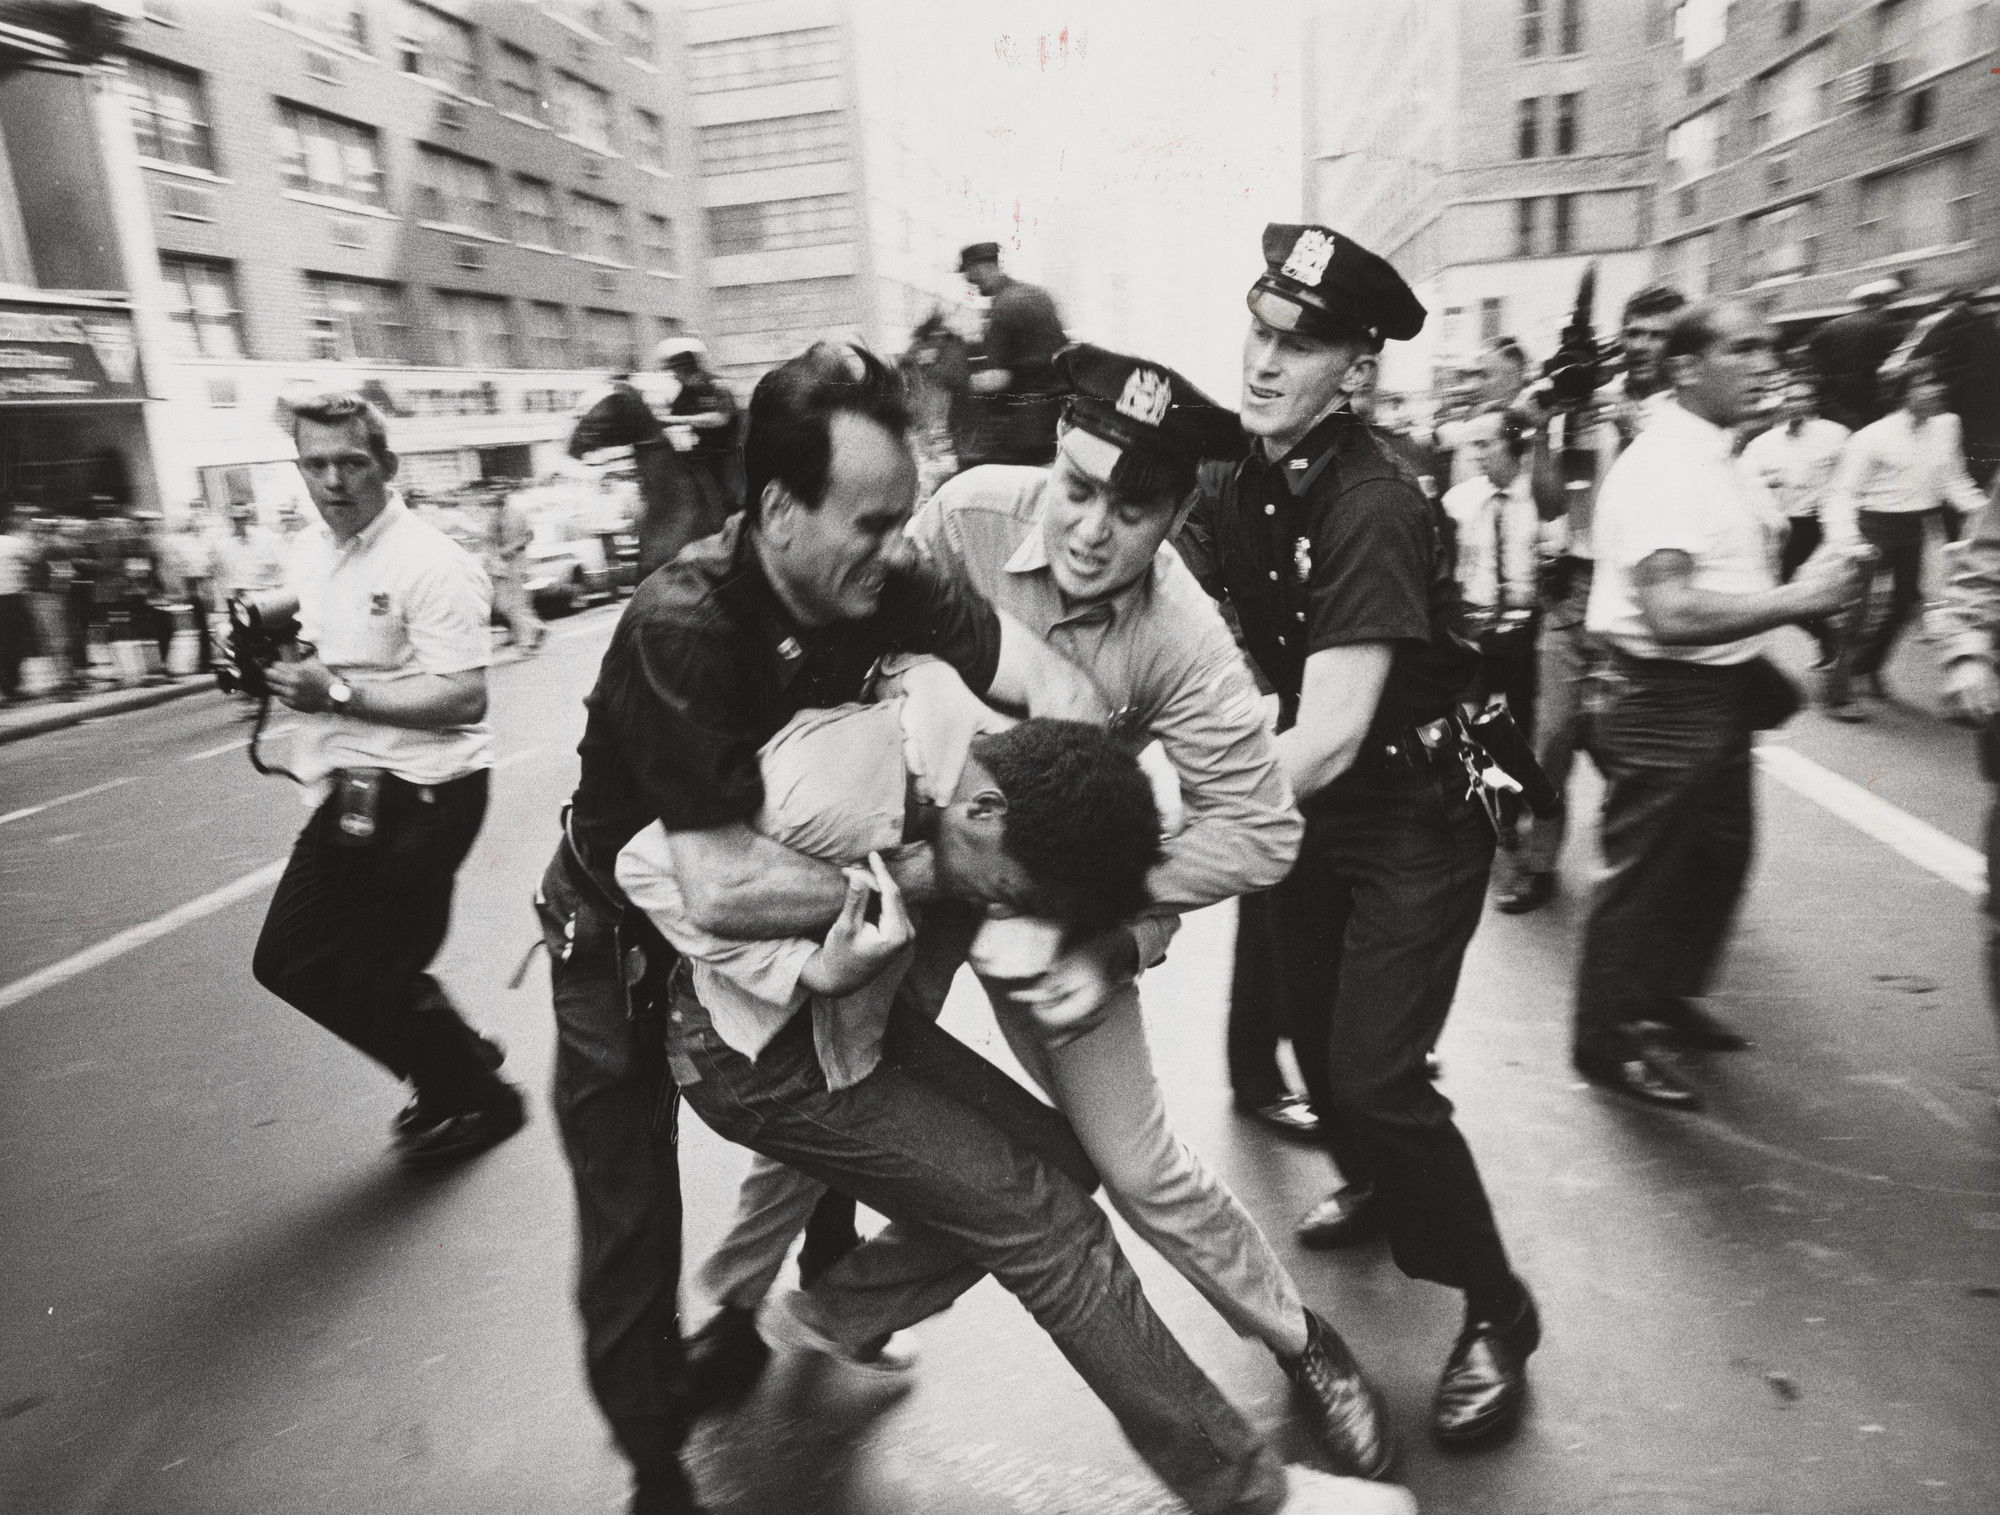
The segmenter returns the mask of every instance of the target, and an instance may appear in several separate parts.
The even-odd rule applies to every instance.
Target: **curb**
[[[98,698],[59,705],[10,723],[0,716],[0,746],[77,725],[83,722],[143,709],[215,690],[213,678],[190,676],[176,683],[126,691]]]

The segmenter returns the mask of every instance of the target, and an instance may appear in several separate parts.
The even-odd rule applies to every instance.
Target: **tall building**
[[[170,510],[197,496],[216,508],[248,503],[267,513],[303,497],[273,402],[289,384],[337,382],[362,388],[388,410],[407,485],[435,490],[482,477],[529,477],[555,461],[579,394],[609,371],[635,367],[663,335],[698,326],[703,314],[682,92],[677,81],[676,12],[647,0],[144,0],[144,19],[128,27],[123,84],[130,112],[125,142],[144,201],[139,305],[156,308],[162,361],[151,366],[158,471]]]
[[[35,515],[76,515],[157,505],[160,493],[153,473],[145,402],[153,372],[143,366],[132,298],[136,270],[128,255],[133,185],[123,182],[125,128],[114,68],[106,64],[135,5],[12,2],[0,5],[0,492],[0,502]]]
[[[1859,283],[1898,273],[1916,297],[2000,280],[2000,243],[1992,231],[2000,211],[2000,82],[1993,67],[2000,40],[2000,7],[1989,0],[1795,0],[1753,5],[1687,0],[1676,16],[1677,45],[1662,60],[1660,91],[1669,104],[1656,154],[1658,270],[1692,293],[1743,291],[1782,324],[1802,324],[1847,307],[1846,294]]]
[[[857,336],[882,351],[900,351],[911,329],[935,304],[957,302],[962,294],[941,218],[951,187],[932,154],[939,140],[931,114],[948,92],[912,90],[890,14],[866,3],[852,7],[839,0],[689,0],[685,13],[685,63],[712,303],[708,335],[718,372],[741,386],[822,335]]]
[[[1386,7],[1308,0],[1305,19],[1304,197],[1307,217],[1345,232],[1395,264],[1431,312],[1423,335],[1384,353],[1384,386],[1409,391],[1449,382],[1493,336],[1514,335],[1538,361],[1552,353],[1586,265],[1598,266],[1597,328],[1609,332],[1624,298],[1649,278],[1659,134],[1656,77],[1674,42],[1667,0],[1394,0]]]

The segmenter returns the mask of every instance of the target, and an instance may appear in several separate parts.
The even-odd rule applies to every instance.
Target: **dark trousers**
[[[668,1040],[689,1103],[715,1132],[851,1195],[890,1218],[899,1234],[892,1244],[927,1277],[955,1267],[965,1288],[987,1271],[1019,1299],[1114,1416],[1141,1459],[1197,1514],[1268,1515],[1284,1503],[1285,1475],[1272,1450],[1221,1395],[1154,1313],[1102,1210],[1075,1181],[978,1110],[890,1058],[852,1086],[830,1091],[815,1053],[810,1015],[797,1015],[751,1060],[722,1042],[682,976],[675,985]],[[892,1039],[914,1044],[946,1036],[904,998],[891,1014]],[[821,1289],[851,1275],[867,1276],[882,1242],[869,1242],[832,1266]]]
[[[1744,713],[1746,679],[1742,667],[1637,660],[1615,657],[1599,722],[1596,755],[1607,780],[1599,831],[1606,869],[1597,887],[1583,936],[1574,1027],[1576,1051],[1622,1057],[1637,1047],[1636,1024],[1656,1018],[1662,1003],[1703,994],[1720,955],[1743,888],[1752,852],[1753,823],[1750,731]]]
[[[1788,532],[1780,555],[1779,574],[1781,583],[1790,583],[1804,564],[1818,550],[1824,539],[1822,524],[1817,516],[1790,517]],[[1839,654],[1839,642],[1834,622],[1821,619],[1800,624],[1818,644],[1819,659],[1822,664],[1832,664]]]
[[[1930,512],[1880,512],[1863,510],[1856,513],[1860,535],[1880,555],[1869,580],[1886,572],[1892,577],[1889,610],[1879,626],[1865,640],[1854,658],[1853,671],[1860,675],[1879,674],[1911,613],[1920,603],[1926,525]]]
[[[483,770],[450,783],[421,787],[385,775],[374,837],[365,845],[351,845],[338,826],[338,795],[319,807],[300,834],[271,904],[252,960],[255,976],[267,989],[414,1086],[438,1110],[476,1109],[494,1096],[499,1082],[481,1060],[481,1045],[428,969],[447,932],[456,874],[479,829],[488,803],[489,773]]]
[[[0,595],[0,695],[11,699],[19,692],[21,667],[33,644],[33,629],[26,594]]]
[[[1539,625],[1533,622],[1505,631],[1490,631],[1480,635],[1481,665],[1468,695],[1469,702],[1482,706],[1495,695],[1505,695],[1510,712],[1524,737],[1532,744],[1536,728],[1536,707],[1539,676],[1538,663]]]
[[[1305,805],[1307,829],[1299,862],[1271,895],[1296,1052],[1330,1153],[1348,1182],[1374,1186],[1397,1264],[1406,1274],[1464,1290],[1476,1300],[1502,1301],[1512,1296],[1512,1275],[1474,1158],[1453,1120],[1453,1107],[1427,1075],[1426,1058],[1439,1037],[1455,993],[1462,959],[1480,917],[1496,841],[1483,811],[1448,774],[1435,778],[1406,773],[1373,779],[1351,774]]]
[[[635,942],[620,942],[620,916],[574,884],[559,850],[542,878],[535,902],[549,948],[557,1040],[552,1103],[572,1175],[581,1242],[576,1296],[584,1322],[586,1367],[591,1389],[643,1490],[671,1488],[677,1481],[676,1454],[685,1432],[686,1373],[677,1323],[681,1263],[681,1196],[677,1158],[678,1093],[666,1063],[664,1019],[649,990],[670,968],[656,943],[644,984],[628,986],[623,967]]]
[[[1227,1066],[1232,1093],[1239,1104],[1256,1108],[1276,1102],[1290,1092],[1276,1058],[1277,1043],[1288,1035],[1278,969],[1269,893],[1259,892],[1239,898],[1226,1038]]]

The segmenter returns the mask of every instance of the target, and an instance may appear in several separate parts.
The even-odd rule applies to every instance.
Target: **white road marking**
[[[0,1010],[7,1009],[96,968],[146,944],[252,896],[275,884],[282,875],[287,861],[281,858],[149,921],[138,924],[106,940],[5,985],[0,987]]]
[[[1757,760],[1765,771],[1788,788],[1955,887],[1973,896],[1983,896],[1988,888],[1983,854],[1902,810],[1865,787],[1827,769],[1789,747],[1768,742],[1755,748]]]
[[[136,781],[131,777],[120,777],[37,805],[23,808],[0,815],[0,826],[27,818],[45,811],[102,793]]]
[[[1848,1075],[1846,1082],[1851,1084],[1879,1086],[1895,1090],[1904,1095],[1941,1123],[1968,1134],[1972,1132],[1972,1124],[1947,1103],[1906,1076],[1883,1073]]]
[[[201,751],[183,758],[183,763],[191,763],[245,748],[249,745],[250,737],[246,735],[215,747]],[[296,729],[297,723],[289,722],[266,728],[261,739],[266,741],[288,734]]]
[[[541,745],[535,745],[510,754],[497,760],[494,765],[496,771],[504,770],[529,760],[541,754],[546,749]]]

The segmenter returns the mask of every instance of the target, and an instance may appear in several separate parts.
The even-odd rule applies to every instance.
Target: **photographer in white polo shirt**
[[[289,587],[298,599],[303,656],[266,670],[276,697],[305,716],[295,746],[295,775],[322,798],[300,835],[265,921],[252,965],[258,982],[414,1086],[415,1096],[393,1124],[399,1155],[411,1166],[434,1166],[469,1158],[520,1130],[525,1115],[520,1093],[496,1076],[501,1049],[468,1027],[427,968],[446,935],[455,876],[484,819],[492,758],[485,670],[490,660],[490,586],[483,568],[462,549],[411,513],[390,486],[398,467],[381,414],[363,396],[345,391],[292,400],[282,412],[297,445],[299,468],[325,529],[302,534],[290,566]]]

